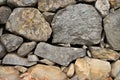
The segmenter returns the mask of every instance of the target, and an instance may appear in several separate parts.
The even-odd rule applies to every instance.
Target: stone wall
[[[0,0],[0,80],[120,80],[120,8],[120,0]]]

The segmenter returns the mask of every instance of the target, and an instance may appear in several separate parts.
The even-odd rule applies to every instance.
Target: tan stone
[[[109,0],[109,1],[111,5],[111,7],[117,9],[115,8],[120,8],[120,0]]]
[[[111,60],[115,61],[115,60],[119,59],[120,56],[119,53],[116,52],[116,51],[109,49],[102,48],[96,47],[91,47],[91,50],[90,48],[92,56],[95,58],[103,60]]]
[[[55,63],[47,59],[43,59],[41,60],[40,61],[40,62],[48,65],[54,65]]]
[[[8,66],[0,66],[0,80],[20,80],[19,73],[17,70],[12,67]]]
[[[28,72],[20,76],[24,79],[22,80],[68,80],[66,76],[60,69],[60,68],[53,66],[48,66],[39,64],[35,66],[34,66],[29,69],[28,68]]]
[[[76,60],[75,65],[76,73],[81,80],[106,80],[109,76],[110,70],[111,72],[111,67],[109,62],[104,61],[96,59],[89,58],[85,57],[86,58],[81,58]]]
[[[55,11],[60,8],[63,7],[67,6],[67,5],[75,3],[75,0],[38,0],[38,9],[41,11]]]
[[[22,66],[15,66],[14,68],[23,73],[27,71],[27,68]]]
[[[72,77],[74,74],[75,69],[74,68],[74,64],[73,63],[71,64],[70,65],[68,69],[67,74],[68,77]]]

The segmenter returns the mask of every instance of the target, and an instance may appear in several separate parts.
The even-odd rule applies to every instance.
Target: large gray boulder
[[[114,12],[109,14],[104,20],[104,29],[106,34],[107,40],[114,50],[120,50],[120,9],[119,9]]]
[[[37,49],[36,47],[34,54],[36,54],[36,55],[47,59],[52,61],[61,65],[67,66],[70,62],[80,57],[84,57],[86,55],[85,52],[87,52],[83,49],[79,48],[65,47],[61,47],[53,46],[49,44],[41,42],[37,45]]]
[[[69,6],[62,10],[58,11],[58,12],[53,19],[52,23],[53,35],[53,41],[51,42],[56,43],[62,43],[79,44],[87,44],[85,45],[98,44],[100,42],[102,27],[101,25],[102,19],[94,7],[90,5],[82,4],[76,4],[78,5],[73,5]]]
[[[9,18],[6,25],[6,29],[11,32],[16,33],[30,40],[41,41],[47,41],[50,36],[52,31],[49,24],[44,18],[43,16],[38,9],[32,8],[17,8],[15,9],[14,9]]]

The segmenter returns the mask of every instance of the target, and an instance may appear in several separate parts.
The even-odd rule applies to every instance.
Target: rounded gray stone
[[[1,37],[1,41],[5,47],[8,52],[10,52],[14,51],[22,44],[23,40],[24,39],[20,37],[12,34],[3,34]]]
[[[53,38],[52,43],[65,43],[76,44],[80,44],[84,45],[84,44],[88,45],[97,44],[100,42],[102,29],[101,22],[102,24],[102,19],[101,17],[93,6],[84,4],[76,4],[78,5],[73,5],[69,6],[62,10],[58,11],[56,15],[54,17],[52,23],[53,34]]]
[[[106,34],[107,40],[111,46],[114,50],[120,50],[120,9],[116,10],[115,12],[111,13],[107,16],[106,17],[104,20],[104,29]]]
[[[37,41],[47,41],[50,36],[52,32],[52,30],[49,24],[44,18],[43,16],[38,9],[32,8],[18,8],[14,9],[9,18],[6,25],[6,29],[11,32],[18,34],[30,40]]]
[[[7,0],[7,4],[11,6],[17,7],[21,7],[34,6],[37,4],[37,0]]]

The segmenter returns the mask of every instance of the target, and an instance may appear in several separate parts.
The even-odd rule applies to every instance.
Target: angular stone
[[[36,64],[36,62],[30,62],[25,58],[20,57],[13,53],[9,53],[11,54],[7,54],[3,59],[3,62],[1,63],[5,64],[14,65],[27,66],[31,66]]]
[[[1,6],[0,9],[0,24],[5,24],[7,21],[11,13],[11,9],[10,8],[5,6]]]
[[[28,61],[39,61],[39,58],[35,55],[31,54],[33,55],[29,54],[31,55],[28,55]]]
[[[103,17],[109,14],[110,4],[109,5],[109,0],[97,0],[95,4],[95,6],[100,13],[101,13]]]
[[[120,53],[119,55],[116,51],[109,49],[97,47],[91,47],[90,49],[93,57],[99,59],[104,60],[108,60],[117,61],[115,60],[119,59],[120,55]]]
[[[23,38],[20,37],[12,34],[3,34],[1,37],[1,41],[5,47],[8,52],[11,52],[17,49],[22,43],[23,42]]]
[[[28,69],[27,76],[24,76],[24,74],[20,77],[23,77],[23,80],[68,80],[65,74],[57,67],[53,66],[49,66],[38,64],[38,65],[31,67],[33,68]]]
[[[29,52],[30,54],[30,50],[31,51],[35,48],[36,44],[36,42],[32,41],[34,42],[26,42],[21,45],[17,52],[19,56],[26,56]]]
[[[6,29],[11,32],[16,33],[28,39],[38,41],[47,41],[50,36],[52,31],[48,22],[47,23],[43,16],[38,9],[32,8],[17,8],[15,9],[14,9],[9,18],[6,25]]]
[[[119,77],[120,75],[120,60],[117,61],[112,64],[111,76],[115,78]]]
[[[53,38],[52,42],[55,43],[65,43],[76,44],[80,44],[84,45],[85,44],[87,45],[98,44],[100,41],[102,28],[101,23],[102,19],[98,13],[93,6],[84,4],[76,4],[78,5],[73,5],[69,6],[62,10],[58,11],[56,15],[54,17],[52,23],[53,34]]]
[[[109,1],[111,5],[111,7],[115,9],[120,8],[120,0],[109,0]]]
[[[27,68],[22,66],[15,66],[14,68],[23,73],[27,71]]]
[[[120,9],[117,10],[113,13],[111,13],[107,16],[106,17],[104,20],[104,29],[106,34],[107,40],[114,50],[120,50],[120,43],[119,45],[120,39],[120,35],[119,37],[120,33],[120,26],[119,28],[120,24],[120,16],[119,12],[120,14]]]
[[[0,43],[0,58],[3,58],[5,56],[6,52],[6,51],[3,45]]]
[[[19,71],[18,71],[12,67],[8,66],[0,66],[0,80],[20,80],[19,75]]]
[[[37,0],[7,0],[7,4],[11,6],[18,7],[22,7],[35,6],[37,4]]]
[[[36,47],[34,54],[36,54],[36,55],[44,58],[52,61],[61,65],[67,66],[69,63],[79,57],[84,57],[86,54],[86,50],[79,48],[65,47],[59,47],[51,45],[46,43],[41,42],[37,45],[37,49]]]
[[[55,63],[51,61],[46,59],[42,59],[41,61],[40,59],[40,62],[48,65],[52,65],[51,66],[55,64]]]
[[[68,5],[76,3],[75,2],[75,0],[38,0],[38,9],[41,11],[46,11],[44,12],[49,11],[56,11],[57,9],[62,8]]]
[[[86,58],[81,58],[76,60],[75,64],[75,68],[77,76],[81,79],[79,80],[107,80],[109,76],[109,74],[111,70],[111,66],[109,62],[104,61],[96,59],[89,58],[85,57]]]
[[[47,22],[49,22],[51,24],[52,21],[55,14],[56,13],[48,12],[44,12],[43,15]]]
[[[68,77],[72,77],[73,76],[75,71],[74,66],[74,64],[70,64],[69,69],[68,67],[67,75]]]
[[[6,0],[0,0],[0,5],[2,5],[6,3]]]
[[[97,0],[77,0],[80,2],[84,2],[82,1],[89,2],[95,2]]]

